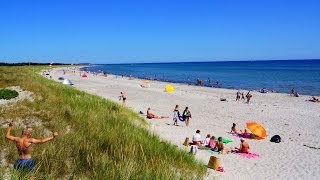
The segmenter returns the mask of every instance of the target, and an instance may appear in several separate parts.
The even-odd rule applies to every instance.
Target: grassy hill
[[[44,67],[8,67],[2,66],[0,70],[0,88],[12,86],[19,86],[23,89],[33,93],[33,101],[27,100],[20,101],[9,106],[0,106],[0,122],[3,123],[8,120],[23,122],[27,119],[37,121],[39,125],[35,127],[33,137],[46,137],[51,130],[59,131],[59,136],[52,141],[39,145],[33,145],[33,157],[36,162],[36,170],[33,174],[35,178],[46,179],[68,178],[75,179],[202,179],[206,171],[205,166],[195,160],[193,156],[166,142],[161,142],[159,137],[150,133],[146,129],[147,123],[138,114],[115,103],[97,96],[91,95],[47,79],[38,74]],[[14,178],[22,176],[28,179],[28,175],[24,176],[13,170],[11,166],[18,156],[14,143],[5,140],[5,125],[0,130],[1,137],[0,143],[3,158],[7,164],[2,163],[0,167],[0,179],[9,174]],[[14,126],[12,132],[16,137],[21,135],[22,126]]]

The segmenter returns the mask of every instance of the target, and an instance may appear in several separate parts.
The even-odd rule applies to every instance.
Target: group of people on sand
[[[240,140],[240,146],[238,147],[230,148],[226,148],[222,140],[222,137],[219,137],[218,136],[217,141],[215,136],[211,136],[209,133],[203,141],[200,134],[200,130],[196,130],[196,133],[193,135],[192,140],[190,152],[195,154],[198,150],[200,148],[210,149],[210,150],[223,154],[231,152],[240,153],[249,153],[249,149],[250,149],[249,145],[242,137]]]
[[[190,126],[189,125],[190,118],[192,118],[191,113],[188,107],[185,107],[184,111],[183,112],[181,117],[179,110],[179,105],[176,105],[173,111],[173,125],[174,125],[178,126],[178,120],[184,121],[186,125],[186,126]]]
[[[178,126],[178,121],[184,121],[187,127],[188,125],[189,127],[190,118],[192,118],[191,112],[190,111],[188,107],[186,107],[181,115],[179,111],[179,105],[176,105],[173,111],[173,125]],[[169,118],[169,116],[160,116],[156,115],[151,112],[151,108],[149,107],[147,110],[147,111],[146,115],[148,119],[156,119]]]
[[[247,92],[246,96],[244,96],[244,92],[240,92],[239,89],[236,94],[236,101],[240,101],[240,97],[241,95],[241,100],[245,100],[245,97],[246,97],[248,105],[249,104],[252,97],[253,96],[249,93],[252,91],[248,91],[248,94]]]

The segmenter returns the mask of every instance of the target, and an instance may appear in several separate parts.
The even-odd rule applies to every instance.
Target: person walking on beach
[[[252,96],[250,93],[252,91],[248,91],[248,92],[246,96],[248,105],[250,102],[250,98],[251,100]]]
[[[32,128],[28,127],[24,129],[22,133],[22,137],[16,137],[11,135],[11,129],[13,125],[13,122],[10,122],[6,131],[6,139],[10,140],[11,141],[15,141],[19,156],[14,165],[14,169],[19,170],[26,172],[30,172],[30,173],[34,170],[35,164],[34,160],[32,158],[32,150],[31,145],[34,144],[39,144],[44,143],[51,140],[55,138],[58,134],[57,132],[53,132],[51,137],[49,137],[42,139],[35,139],[31,137],[32,133]]]
[[[186,124],[186,126],[189,126],[189,119],[192,118],[190,110],[189,111],[188,107],[186,107],[183,113],[183,118]]]
[[[240,99],[240,91],[238,90],[236,94],[236,101],[239,101]]]
[[[179,112],[179,108],[178,110],[179,106],[177,105],[176,105],[173,112],[173,123],[174,121],[173,125],[178,126],[178,123],[177,123],[179,119],[180,113]]]
[[[126,104],[126,97],[124,92],[120,92],[119,101],[122,99],[122,103],[124,107]]]
[[[244,100],[245,100],[244,93],[245,92],[241,92],[241,99]]]
[[[219,82],[220,81],[216,80],[216,88],[219,88]]]

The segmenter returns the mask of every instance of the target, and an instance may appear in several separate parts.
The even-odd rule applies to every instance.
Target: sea
[[[273,60],[271,61],[231,61],[199,62],[184,62],[162,63],[139,63],[117,64],[105,64],[91,65],[83,69],[86,70],[96,72],[102,72],[119,76],[126,76],[138,78],[194,85],[198,84],[198,80],[202,80],[202,85],[214,88],[221,88],[234,89],[251,90],[256,91],[262,88],[282,93],[290,93],[293,87],[299,94],[315,96],[320,96],[320,60]]]

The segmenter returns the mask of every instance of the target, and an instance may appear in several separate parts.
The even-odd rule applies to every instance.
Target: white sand
[[[157,115],[162,115],[171,116],[168,119],[146,120],[151,123],[154,131],[159,134],[161,138],[168,140],[182,148],[182,144],[187,136],[191,139],[197,129],[201,130],[201,134],[203,138],[208,134],[234,139],[234,142],[227,144],[226,147],[232,147],[239,146],[239,139],[227,133],[230,129],[233,122],[237,124],[237,129],[244,129],[247,121],[251,120],[256,121],[264,125],[268,132],[269,136],[264,140],[248,140],[251,152],[259,154],[261,157],[254,159],[247,159],[235,154],[220,155],[212,154],[206,150],[199,150],[195,157],[207,164],[210,156],[214,155],[220,158],[221,164],[225,171],[224,173],[210,171],[208,179],[218,176],[222,179],[232,179],[230,178],[242,179],[246,178],[253,179],[320,179],[320,149],[313,149],[303,145],[320,148],[320,103],[314,103],[306,101],[310,96],[293,97],[287,94],[274,93],[262,94],[256,92],[252,92],[252,103],[248,105],[242,101],[238,102],[235,101],[236,90],[220,89],[191,86],[180,84],[172,84],[175,88],[175,92],[171,93],[164,92],[164,86],[168,83],[151,81],[151,88],[141,88],[140,85],[143,81],[138,79],[132,80],[111,75],[107,77],[99,76],[94,76],[89,73],[87,78],[83,78],[79,76],[79,72],[73,73],[68,71],[64,76],[61,69],[54,69],[52,73],[52,78],[58,82],[58,77],[68,78],[74,83],[74,87],[92,94],[98,95],[120,103],[118,97],[123,90],[127,96],[127,106],[137,112],[141,111],[146,112],[147,107],[151,107],[153,113]],[[181,113],[187,105],[192,113],[192,118],[190,122],[190,126],[186,127],[183,122],[179,122],[179,126],[172,126],[172,112],[176,104],[179,104]],[[282,137],[282,142],[278,144],[269,142],[271,136],[278,134]],[[220,98],[227,98],[227,102],[220,101]]]

